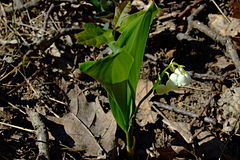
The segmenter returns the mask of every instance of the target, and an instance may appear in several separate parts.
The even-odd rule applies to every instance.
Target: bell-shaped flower
[[[191,80],[191,78],[189,74],[181,67],[175,69],[174,73],[171,74],[168,81],[167,81],[166,85],[162,84],[158,85],[156,88],[156,92],[158,95],[162,95],[167,94],[171,91],[177,90],[176,89],[180,86],[185,86],[189,84],[190,84]]]
[[[190,84],[191,80],[191,78],[189,74],[181,67],[177,68],[176,68],[174,72],[174,73],[171,74],[169,78],[171,80],[172,80],[175,85],[180,86],[185,86]]]

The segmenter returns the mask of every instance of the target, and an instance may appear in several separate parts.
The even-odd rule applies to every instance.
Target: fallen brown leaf
[[[192,143],[193,137],[192,133],[190,131],[190,127],[188,123],[181,122],[177,122],[165,119],[163,119],[163,123],[164,123],[169,126],[167,127],[173,131],[177,131],[184,139],[187,143]]]
[[[155,112],[151,109],[152,103],[150,101],[151,97],[152,99],[153,94],[151,94],[142,104],[140,107],[136,116],[136,121],[138,125],[143,126],[144,126],[149,123],[155,123],[157,120],[157,113]],[[152,82],[148,80],[140,80],[138,84],[137,89],[136,104],[138,104],[143,97],[149,92],[152,87]]]
[[[47,118],[49,121],[48,126],[53,137],[63,143],[71,147],[82,149],[86,150],[85,156],[98,156],[101,151],[109,152],[114,146],[115,134],[117,125],[110,111],[105,113],[102,109],[97,98],[95,102],[87,102],[86,98],[80,88],[76,84],[73,89],[66,93],[70,101],[69,105],[70,107],[70,113],[67,114],[60,118],[53,117],[49,116]],[[63,84],[66,85],[66,81],[63,81]],[[67,90],[65,85],[65,91]]]
[[[208,15],[209,21],[209,23],[208,23],[211,29],[212,29],[216,32],[224,36],[228,36],[232,37],[233,40],[237,48],[240,49],[240,19],[229,17],[229,18],[231,22],[229,22],[221,15],[214,14],[210,14]]]

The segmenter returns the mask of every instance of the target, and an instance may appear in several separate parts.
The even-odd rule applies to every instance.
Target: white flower
[[[181,67],[180,67],[176,69],[175,69],[174,73],[171,74],[168,81],[167,81],[166,85],[162,84],[161,84],[156,87],[156,92],[158,95],[162,95],[167,94],[171,91],[177,90],[176,89],[180,86],[185,86],[189,84],[190,84],[191,80],[191,78],[189,74]]]
[[[180,86],[185,86],[190,84],[191,80],[191,78],[189,74],[182,68],[179,68],[175,69],[174,73],[171,74],[169,79],[171,79],[175,85]]]

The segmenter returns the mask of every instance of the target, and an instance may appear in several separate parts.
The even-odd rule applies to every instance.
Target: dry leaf
[[[190,131],[190,127],[188,123],[181,122],[177,122],[165,119],[163,119],[163,123],[164,123],[169,126],[167,127],[173,131],[177,131],[184,139],[187,143],[192,143],[193,137],[192,133]]]
[[[231,17],[240,19],[240,1],[238,0],[230,0],[229,6],[230,4]]]
[[[61,54],[57,47],[56,46],[54,42],[46,51],[50,53],[49,54],[55,57],[61,57]]]
[[[202,131],[204,132],[200,132],[200,134],[196,137],[199,139],[198,143],[200,147],[201,155],[205,156],[202,158],[207,159],[219,159],[222,155],[225,147],[223,143],[214,136],[208,131]]]
[[[82,120],[89,128],[91,124],[92,124],[95,117],[96,105],[96,103],[94,102],[87,102],[85,95],[83,93],[77,85],[75,85],[73,89],[70,90],[67,94],[68,98],[69,96],[70,101],[69,105],[70,111],[71,112]]]
[[[133,0],[132,2],[132,6],[134,6],[139,10],[143,10],[147,8],[148,8],[148,4],[147,6],[142,0]]]
[[[72,113],[68,113],[68,114],[60,118],[52,117],[48,116],[47,119],[49,120],[47,124],[48,127],[51,134],[55,139],[56,140],[61,142],[69,147],[72,147],[80,149],[86,150],[86,155],[97,156],[99,152],[101,149],[99,145],[94,136],[95,135],[92,135],[90,130]]]
[[[208,16],[209,20],[209,24],[210,28],[214,30],[216,32],[224,36],[229,36],[233,37],[237,36],[240,32],[240,19],[233,18],[229,17],[230,21],[231,21],[230,23],[221,15],[213,14],[209,14]]]
[[[210,14],[208,15],[209,19],[209,25],[211,29],[212,29],[216,32],[224,36],[229,36],[233,38],[234,43],[239,50],[240,48],[240,19],[234,18],[229,17],[230,21],[231,21],[230,23],[221,15],[214,14]]]
[[[86,149],[86,156],[98,156],[99,153],[101,153],[102,147],[108,153],[114,146],[115,134],[117,125],[113,117],[111,112],[105,113],[99,103],[98,99],[94,102],[87,102],[86,98],[83,93],[77,85],[75,85],[74,88],[69,91],[67,95],[70,101],[70,112],[61,118],[47,117],[49,121],[49,126],[50,131],[54,138],[71,147],[82,149]],[[63,85],[67,85],[65,81],[63,81]]]
[[[219,34],[223,35],[224,37],[226,34],[227,26],[229,25],[228,21],[221,15],[213,14],[209,14],[208,16],[209,20],[208,24],[210,28]]]
[[[152,103],[150,101],[151,97],[152,99],[153,94],[151,94],[142,104],[140,107],[136,116],[136,120],[137,124],[141,126],[145,126],[148,123],[155,123],[157,120],[157,113],[155,112],[151,109]],[[152,82],[148,80],[139,80],[137,88],[136,104],[138,104],[141,99],[151,90],[152,86]]]
[[[231,132],[235,132],[235,133],[239,132],[240,125],[239,121],[240,109],[240,100],[239,102],[240,96],[240,87],[233,86],[230,88],[225,90],[220,96],[220,98],[217,103],[219,106],[220,113],[217,115],[217,119],[219,123],[223,124],[223,128],[222,131],[230,134]]]
[[[212,67],[217,67],[221,69],[224,69],[232,65],[233,65],[233,63],[228,61],[226,57],[227,56],[216,56],[217,61],[215,62],[213,62]]]

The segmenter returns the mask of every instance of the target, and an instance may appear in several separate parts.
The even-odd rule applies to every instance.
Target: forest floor
[[[125,139],[123,131],[116,125],[110,110],[106,92],[98,82],[81,72],[78,68],[80,63],[91,60],[96,60],[108,54],[109,49],[104,45],[99,48],[77,44],[75,34],[82,31],[82,24],[90,22],[105,25],[109,24],[113,18],[114,8],[119,2],[106,0],[107,4],[94,5],[95,0],[84,1],[76,0],[43,1],[39,0],[16,0],[12,1],[0,0],[0,156],[0,160],[27,159],[77,160],[82,159],[128,159],[125,152]],[[150,90],[159,73],[173,60],[179,64],[184,65],[192,78],[192,83],[166,95],[160,95],[152,94],[141,106],[137,115],[134,133],[136,139],[135,160],[157,159],[166,160],[194,159],[213,160],[217,159],[236,160],[240,159],[240,125],[239,121],[240,109],[240,61],[238,56],[240,39],[240,2],[236,0],[227,1],[223,0],[216,1],[227,18],[224,18],[212,1],[194,0],[196,1],[163,0],[155,2],[161,9],[160,13],[156,16],[151,27],[141,71],[141,79],[138,86],[137,101]],[[134,0],[132,6],[132,14],[147,7],[147,1]]]

